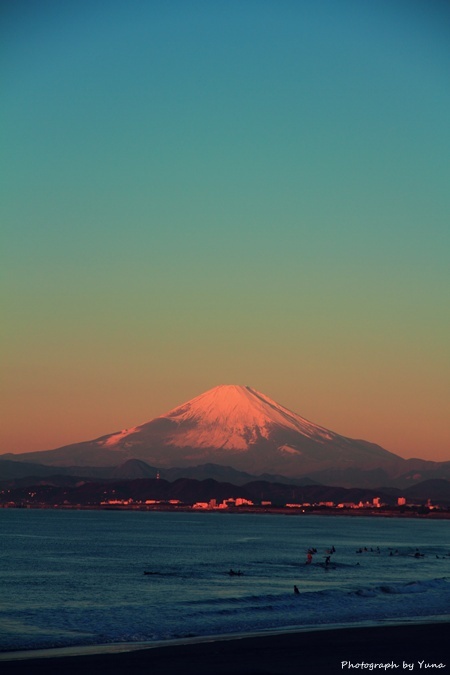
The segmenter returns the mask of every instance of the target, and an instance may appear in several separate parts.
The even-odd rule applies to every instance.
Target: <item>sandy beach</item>
[[[99,653],[74,653],[63,656],[45,656],[6,660],[4,653],[0,662],[0,672],[4,675],[66,674],[71,675],[94,672],[99,675],[122,672],[144,672],[168,675],[296,675],[303,673],[327,674],[366,671],[399,672],[450,672],[450,622],[307,631],[240,637],[155,647],[131,647],[129,651],[107,651]]]

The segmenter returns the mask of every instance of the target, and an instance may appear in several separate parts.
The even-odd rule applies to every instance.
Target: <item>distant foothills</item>
[[[251,388],[238,385],[222,385],[212,389],[148,423],[85,442],[40,452],[0,455],[0,506],[53,506],[107,508],[183,508],[222,509],[249,508],[328,509],[375,510],[379,513],[385,509],[405,512],[444,513],[450,510],[450,462],[433,462],[420,459],[404,459],[372,443],[348,438],[312,423]]]

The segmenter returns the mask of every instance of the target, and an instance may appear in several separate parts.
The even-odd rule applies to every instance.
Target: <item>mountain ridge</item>
[[[163,470],[178,467],[185,470],[200,465],[212,464],[255,475],[275,475],[298,479],[307,477],[320,483],[333,483],[333,476],[339,476],[342,485],[356,484],[351,478],[352,472],[361,481],[368,480],[371,472],[379,472],[379,477],[390,481],[411,472],[438,472],[433,477],[446,477],[450,472],[450,463],[437,463],[424,460],[406,460],[369,441],[348,438],[309,421],[247,385],[219,385],[141,425],[102,436],[96,439],[49,450],[17,455],[2,455],[0,459],[12,458],[16,461],[29,461],[62,467],[75,466],[112,467],[131,459],[139,460]]]

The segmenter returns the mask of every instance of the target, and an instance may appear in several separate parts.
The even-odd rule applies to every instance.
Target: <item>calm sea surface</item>
[[[1,651],[139,641],[155,641],[196,636],[259,631],[298,626],[412,620],[419,617],[434,618],[448,614],[450,606],[450,521],[359,517],[291,516],[264,514],[187,513],[115,511],[0,510],[0,515],[0,647]],[[306,564],[308,548],[317,549],[310,565]],[[326,552],[334,546],[329,567],[325,567]],[[230,568],[242,571],[242,576],[229,576]],[[301,593],[293,593],[295,584]]]

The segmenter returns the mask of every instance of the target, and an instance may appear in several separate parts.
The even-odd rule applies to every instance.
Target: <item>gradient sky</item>
[[[218,384],[248,384],[301,415],[338,433],[375,442],[404,457],[450,460],[450,12],[448,2],[404,0],[128,0],[4,0],[1,11],[2,167],[1,195],[2,381],[0,452],[41,450],[93,438],[147,421]]]

